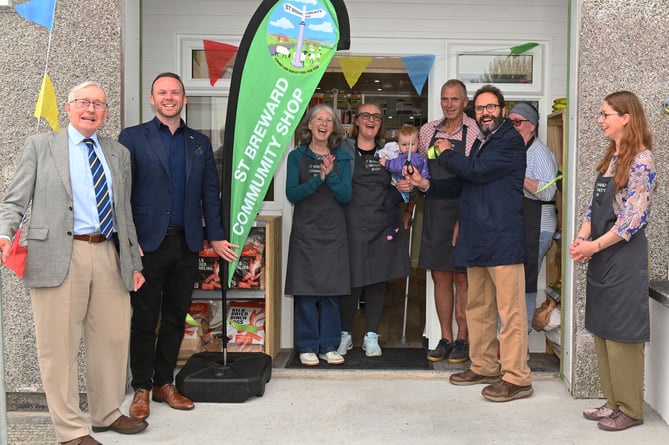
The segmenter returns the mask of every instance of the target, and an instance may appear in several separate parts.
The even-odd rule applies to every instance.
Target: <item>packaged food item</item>
[[[265,260],[265,227],[252,227],[243,248],[235,271],[231,281],[232,288],[249,289],[258,289],[263,290],[265,287],[263,272]]]
[[[266,317],[264,300],[247,300],[243,301],[228,301],[227,324],[227,335],[229,339],[228,350],[232,351],[249,350],[262,350],[265,343],[265,319]],[[254,345],[254,348],[240,348],[240,345]]]

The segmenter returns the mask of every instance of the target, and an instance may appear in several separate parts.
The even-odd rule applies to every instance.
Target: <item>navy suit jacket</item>
[[[166,150],[163,145],[155,119],[148,122],[124,129],[120,134],[119,141],[130,150],[132,169],[132,210],[140,246],[146,253],[157,250],[166,235],[170,216],[171,198],[170,168]],[[219,180],[210,140],[207,136],[186,126],[184,132],[186,151],[186,181],[185,188],[184,221],[185,236],[189,249],[195,253],[203,249],[203,217],[208,240],[224,240],[225,236],[221,221],[221,206]]]
[[[459,232],[456,259],[457,264],[467,267],[483,267],[525,263],[527,257],[524,218],[524,202],[523,185],[526,166],[526,151],[523,139],[513,126],[510,120],[505,119],[501,126],[483,144],[480,139],[475,142],[469,157],[452,150],[446,150],[438,157],[438,162],[457,175],[449,179],[439,180],[431,179],[427,195],[432,196],[460,197],[458,214],[459,220]]]

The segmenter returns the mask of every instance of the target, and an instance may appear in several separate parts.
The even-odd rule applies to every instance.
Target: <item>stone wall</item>
[[[666,0],[582,0],[579,5],[581,20],[578,36],[571,36],[578,39],[578,97],[570,99],[578,104],[577,144],[569,154],[577,158],[573,179],[568,182],[575,188],[577,197],[575,227],[577,228],[591,197],[596,165],[602,157],[608,145],[596,121],[602,100],[606,95],[619,90],[630,90],[641,98],[654,138],[654,151],[659,182],[647,231],[650,248],[650,279],[666,278],[668,269],[669,188],[667,184],[669,169],[669,115],[663,110],[662,101],[669,96],[669,65],[666,58],[669,53],[669,41],[665,35],[669,16]],[[574,342],[574,363],[572,389],[574,396],[584,398],[601,396],[593,339],[584,326],[586,270],[586,264],[578,264],[575,270],[574,317],[575,321]],[[577,50],[572,42],[571,51]]]
[[[4,195],[21,155],[26,137],[37,132],[47,132],[51,129],[43,119],[39,126],[33,115],[48,57],[48,70],[56,92],[59,109],[60,127],[64,128],[68,122],[64,107],[70,88],[86,80],[95,80],[105,88],[111,114],[99,133],[116,138],[120,130],[122,54],[121,31],[121,1],[95,0],[59,0],[56,4],[55,17],[49,47],[49,30],[19,16],[14,9],[0,9],[0,74],[3,111],[0,115],[0,195]],[[29,294],[13,273],[3,268],[1,277],[5,376],[5,383],[8,396],[8,409],[45,406],[35,347],[34,327]],[[82,377],[80,376],[81,393],[85,391]]]

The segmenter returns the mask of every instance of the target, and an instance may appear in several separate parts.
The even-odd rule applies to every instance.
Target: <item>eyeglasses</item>
[[[481,113],[485,110],[489,112],[493,112],[497,109],[495,108],[502,107],[498,104],[486,104],[488,105],[480,106],[475,106],[474,109],[476,113]]]
[[[330,118],[326,118],[318,117],[313,120],[319,124],[321,124],[332,125],[334,121]]]
[[[92,101],[85,99],[75,99],[69,102],[75,105],[76,108],[84,110],[89,108],[91,103],[96,111],[100,111],[104,110],[108,108],[108,104],[100,101]]]
[[[383,115],[378,113],[376,113],[360,112],[355,116],[364,120],[372,120],[376,122],[379,122],[383,120]]]
[[[602,118],[606,120],[609,116],[616,115],[622,115],[619,113],[607,113],[603,111],[600,111],[598,115],[598,117]]]
[[[523,122],[527,122],[530,120],[522,119],[511,119],[512,124],[513,122],[514,127],[519,127],[521,126]]]

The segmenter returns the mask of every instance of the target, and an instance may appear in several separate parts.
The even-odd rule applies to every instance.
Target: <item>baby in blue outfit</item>
[[[417,152],[419,145],[419,129],[414,126],[408,125],[400,128],[398,135],[398,142],[391,142],[386,145],[376,153],[380,163],[392,175],[392,185],[396,184],[397,180],[403,178],[402,171],[408,162],[408,154],[411,150],[411,164],[414,169],[417,169],[424,178],[430,178],[427,160]],[[385,209],[388,217],[388,229],[387,238],[389,241],[394,240],[399,232],[402,225],[401,217],[397,209],[397,205],[403,201],[408,202],[411,196],[406,192],[401,192],[394,187],[388,190],[384,204]]]

